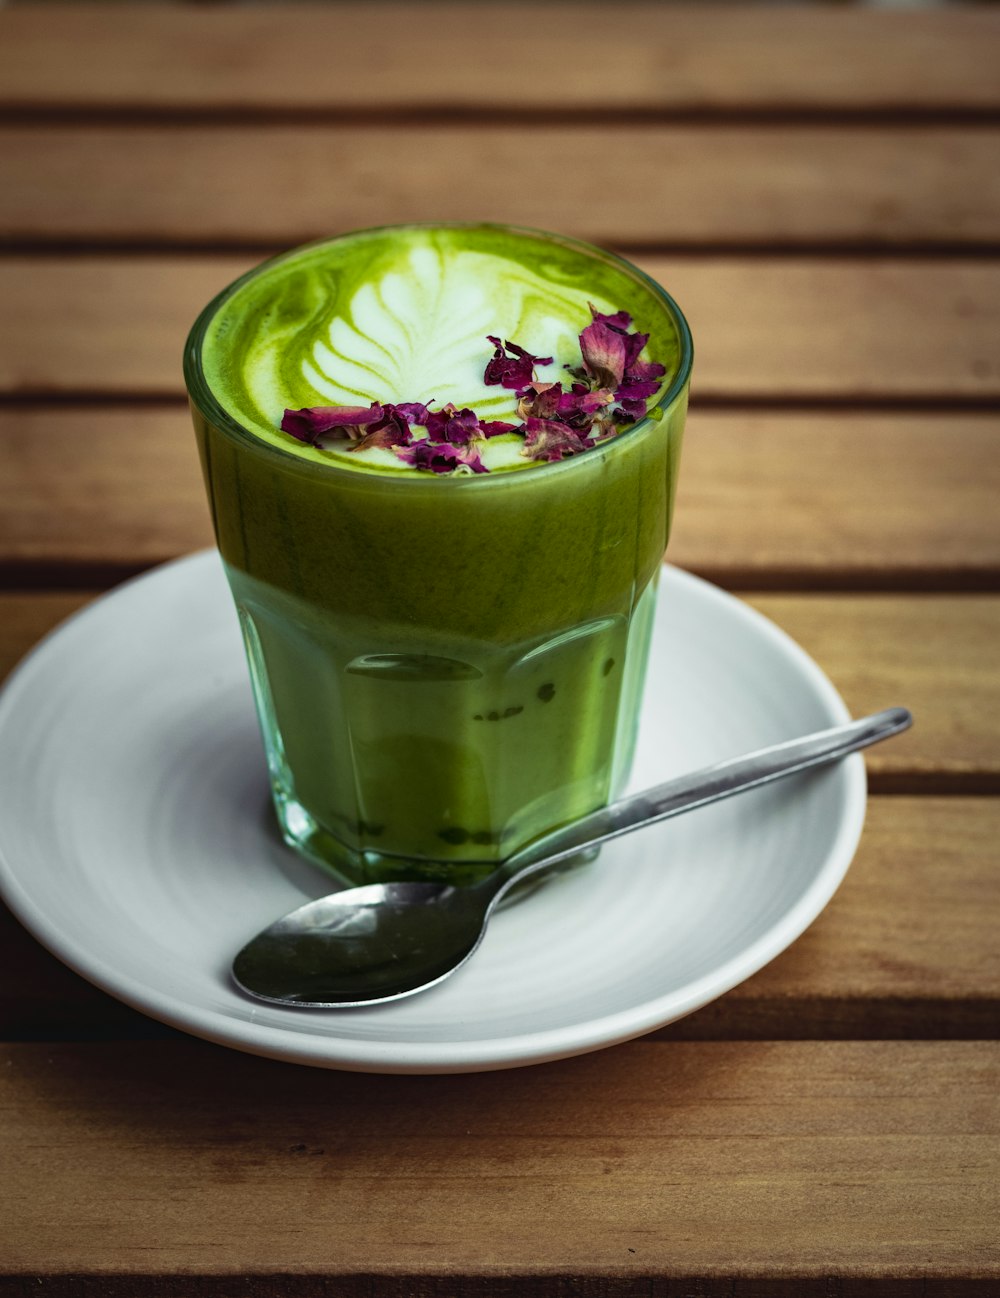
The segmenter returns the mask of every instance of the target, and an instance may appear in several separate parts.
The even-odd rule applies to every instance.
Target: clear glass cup
[[[673,322],[680,348],[673,381],[647,417],[611,440],[573,458],[514,472],[448,477],[416,472],[381,474],[310,462],[256,437],[221,406],[204,378],[201,349],[208,323],[245,276],[211,302],[193,328],[185,354],[185,373],[216,535],[240,619],[267,756],[275,811],[286,841],[351,884],[412,877],[471,883],[537,836],[616,797],[628,774],[635,742],[658,576],[669,536],[692,358],[690,331],[672,298],[634,267],[590,246],[536,233],[580,254],[582,275],[590,258],[609,260],[644,282]]]

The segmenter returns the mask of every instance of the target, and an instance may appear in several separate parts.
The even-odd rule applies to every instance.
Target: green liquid
[[[191,335],[187,378],[216,531],[243,627],[268,754],[275,805],[287,840],[352,882],[408,876],[473,879],[548,829],[592,810],[616,794],[630,763],[658,574],[669,531],[686,398],[685,326],[667,297],[626,263],[573,243],[495,227],[414,228],[371,232],[318,245],[266,265],[210,306]],[[577,359],[576,336],[589,320],[588,299],[607,311],[625,308],[653,338],[647,354],[668,365],[660,414],[573,460],[474,477],[441,478],[304,447],[274,430],[284,406],[347,403],[313,387],[316,356],[333,341],[353,356],[351,401],[451,399],[488,414],[474,389],[491,350],[485,340],[470,366],[461,361],[480,333],[482,296],[474,281],[428,297],[426,274],[406,296],[406,272],[416,246],[426,267],[471,253],[494,316],[486,328],[541,353]],[[415,364],[400,339],[455,373],[451,392],[396,390]],[[419,314],[375,338],[372,286],[384,286],[387,274],[402,281],[381,295]],[[541,320],[563,322],[548,338],[536,338],[531,325]],[[425,325],[442,317],[461,323],[448,336]],[[370,387],[361,385],[358,355],[369,358]],[[343,342],[366,329],[370,348]]]

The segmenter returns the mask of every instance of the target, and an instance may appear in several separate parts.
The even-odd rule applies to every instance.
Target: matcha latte
[[[279,821],[287,841],[353,883],[414,876],[473,880],[540,834],[601,805],[617,792],[630,762],[658,573],[669,531],[691,361],[691,342],[682,316],[665,292],[628,263],[589,246],[543,233],[493,226],[384,227],[314,244],[267,262],[220,294],[202,313],[187,344],[185,371],[216,532],[243,628]]]

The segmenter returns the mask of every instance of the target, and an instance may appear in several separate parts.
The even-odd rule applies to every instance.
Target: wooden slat
[[[1000,711],[1000,672],[997,668],[997,646],[1000,642],[1000,599],[994,596],[829,595],[813,596],[770,595],[751,598],[751,603],[789,633],[824,667],[855,716],[898,704],[909,707],[915,716],[915,728],[885,745],[874,748],[866,757],[873,786],[883,791],[950,788],[987,792],[1000,792],[1000,750],[996,721]]]
[[[0,129],[6,180],[0,191],[0,241],[127,244],[287,246],[343,229],[409,221],[492,219],[544,229],[573,229],[594,241],[654,245],[925,245],[1000,242],[1000,130],[764,128],[687,128],[637,124],[624,131],[610,127],[377,126],[220,128],[146,127]],[[579,184],[553,183],[553,175],[591,177],[597,162],[601,177],[581,209]],[[639,183],[644,202],[621,201]]]
[[[690,319],[696,340],[695,399],[1000,402],[1000,365],[996,344],[1000,318],[1000,261],[786,259],[670,257],[639,256],[636,261],[675,294]],[[245,256],[129,256],[0,258],[0,299],[7,305],[0,323],[0,394],[180,394],[180,353],[187,331],[204,303],[255,260]]]
[[[689,418],[670,559],[730,588],[826,586],[994,586],[1000,581],[1000,530],[992,519],[1000,493],[1000,417],[993,415],[756,414],[694,410]],[[0,580],[109,580],[212,542],[204,494],[187,409],[105,408],[75,410],[51,407],[0,411],[0,516]]]
[[[994,521],[995,503],[1000,497],[999,419],[997,415],[933,416],[917,413],[904,415],[711,412],[695,410],[688,417],[670,560],[730,588],[750,588],[755,581],[815,588],[837,584],[849,586],[991,585],[995,590],[1000,570],[1000,530]]]
[[[823,915],[794,945],[753,978],[695,1014],[656,1032],[657,1038],[695,1040],[902,1038],[967,1039],[993,1037],[1000,1012],[1000,953],[997,948],[995,917],[1000,896],[995,857],[1000,830],[1000,799],[872,797],[859,852],[843,885]],[[132,1011],[77,977],[41,948],[0,905],[0,1039],[76,1039],[164,1036],[168,1030]]]
[[[60,570],[105,573],[134,571],[213,543],[212,529],[188,409],[165,410],[136,408],[70,412],[51,407],[46,410],[0,411],[0,453],[6,470],[0,478],[0,514],[4,519],[3,539],[0,543],[0,574],[6,562],[17,568],[58,574]]]
[[[674,293],[691,322],[696,347],[694,399],[745,395],[759,399],[828,399],[855,401],[886,399],[993,400],[1000,396],[1000,360],[995,346],[1000,318],[1000,263],[878,260],[867,263],[798,259],[779,262],[723,258],[710,260],[638,258],[640,264]]]
[[[561,6],[479,3],[464,8],[460,21],[448,3],[377,4],[357,6],[244,6],[236,23],[224,7],[50,5],[12,7],[0,14],[0,105],[158,110],[328,109],[347,112],[441,108],[528,112],[627,109],[640,111],[850,109],[858,110],[995,109],[1000,105],[995,63],[1000,30],[996,12],[882,14],[727,7],[723,14],[695,4],[662,6],[636,3],[575,5],[570,14]]]
[[[163,1293],[162,1275],[192,1277],[229,1277],[235,1293],[247,1272],[272,1274],[281,1294],[510,1294],[518,1276],[540,1295],[636,1293],[644,1281],[703,1278],[713,1286],[698,1293],[759,1296],[766,1281],[779,1296],[870,1295],[876,1279],[920,1278],[930,1294],[936,1281],[1000,1281],[996,1241],[1000,1047],[994,1043],[641,1043],[519,1072],[460,1077],[360,1077],[293,1068],[202,1044],[170,1041],[125,1045],[18,1045],[0,1050],[0,1146],[9,1152],[19,1175],[1,1181],[6,1229],[4,1275],[100,1278],[102,1295]]]

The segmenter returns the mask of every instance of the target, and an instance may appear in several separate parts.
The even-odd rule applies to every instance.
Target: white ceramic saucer
[[[458,1072],[509,1067],[574,1055],[631,1038],[696,1010],[749,976],[791,943],[821,911],[848,869],[862,828],[867,790],[861,756],[694,813],[606,846],[596,864],[564,876],[495,918],[479,954],[452,979],[425,994],[370,1010],[315,1011],[267,1006],[244,998],[228,980],[229,959],[245,940],[274,917],[330,889],[329,879],[283,847],[271,825],[263,760],[235,616],[217,554],[208,551],[167,565],[114,590],[54,631],[20,666],[0,698],[0,890],[29,931],[69,966],[119,999],[179,1029],[252,1053],[319,1066],[382,1072]],[[766,619],[705,582],[669,567],[664,573],[633,788],[649,785],[691,768],[847,720],[846,707],[814,662]]]

